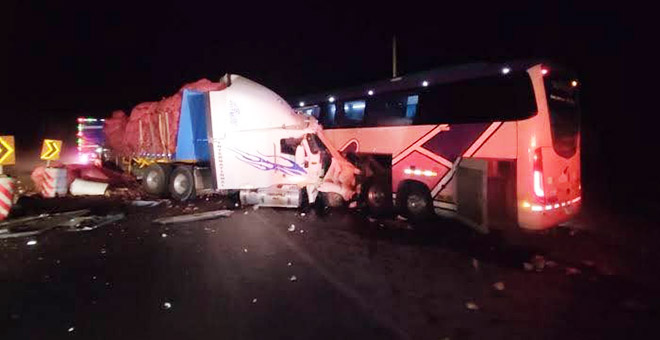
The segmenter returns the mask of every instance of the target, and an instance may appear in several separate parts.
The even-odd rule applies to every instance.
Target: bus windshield
[[[578,97],[578,85],[577,81],[560,75],[556,75],[545,78],[545,85],[552,132],[553,146],[557,154],[565,158],[568,158],[574,155],[577,149],[577,144],[580,120],[579,104]]]

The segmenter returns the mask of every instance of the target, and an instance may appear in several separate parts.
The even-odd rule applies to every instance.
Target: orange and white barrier
[[[4,220],[8,216],[14,201],[15,185],[14,179],[0,175],[0,220]]]
[[[46,168],[44,174],[44,178],[41,190],[42,196],[49,198],[57,196],[65,196],[68,190],[67,181],[67,170],[64,168]]]

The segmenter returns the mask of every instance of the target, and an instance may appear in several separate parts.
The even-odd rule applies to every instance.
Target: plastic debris
[[[256,303],[257,302],[257,298],[253,298],[252,301],[252,303]]]
[[[68,331],[69,333],[74,331],[76,329],[74,327],[70,327],[69,329],[68,327]]]
[[[291,232],[295,231],[295,225],[293,224],[292,223],[288,229],[289,232]]]
[[[465,307],[470,310],[479,310],[479,306],[475,303],[471,301],[465,303]]]
[[[135,200],[131,202],[132,207],[133,206],[140,207],[154,207],[159,205],[163,203],[163,201],[153,201],[139,200]]]
[[[232,214],[232,210],[217,210],[213,211],[198,213],[159,218],[152,221],[155,223],[166,225],[166,224],[183,223],[204,220],[213,219],[221,217],[228,217]]]
[[[493,288],[498,291],[503,291],[505,288],[505,286],[504,282],[500,281],[499,282],[495,282],[493,285]]]
[[[163,308],[166,309],[170,309],[172,306],[173,305],[169,302],[164,302],[163,304]]]
[[[297,277],[294,275],[293,275],[288,279],[292,282],[297,281]]]
[[[33,239],[34,240],[29,240],[26,244],[30,246],[38,244],[37,243],[37,241]]]

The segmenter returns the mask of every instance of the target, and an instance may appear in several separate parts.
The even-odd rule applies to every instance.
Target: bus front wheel
[[[407,217],[413,220],[424,220],[430,218],[433,212],[433,203],[431,195],[427,187],[420,183],[413,182],[404,184],[399,190],[397,194],[397,204],[400,211]]]

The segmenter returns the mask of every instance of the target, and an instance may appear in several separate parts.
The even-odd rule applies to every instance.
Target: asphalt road
[[[142,208],[127,206],[124,201],[100,199],[23,200],[17,213],[27,215],[89,207],[97,215],[122,210],[126,215],[125,220],[90,231],[69,232],[55,229],[35,237],[0,240],[0,339],[47,339],[66,338],[97,339],[349,339],[353,338],[380,339],[493,339],[536,338],[547,339],[658,338],[659,303],[657,231],[640,223],[631,228],[629,219],[584,218],[574,224],[539,233],[526,233],[514,230],[481,235],[455,223],[441,219],[419,226],[397,218],[374,220],[353,211],[334,211],[326,216],[283,209],[238,209],[228,218],[165,226],[150,223],[154,218],[223,208],[223,201],[201,199],[191,204]]]

